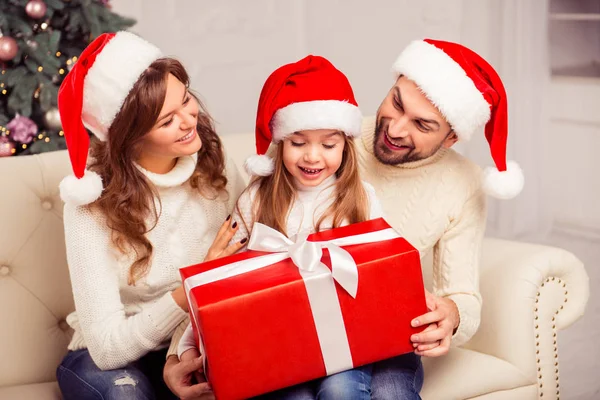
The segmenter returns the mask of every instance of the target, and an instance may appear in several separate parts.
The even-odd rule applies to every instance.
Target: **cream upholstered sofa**
[[[426,381],[422,393],[423,399],[553,399],[559,397],[559,360],[557,350],[557,331],[566,328],[582,315],[588,298],[588,278],[581,262],[569,252],[556,248],[487,238],[484,245],[481,272],[481,290],[484,302],[481,326],[476,336],[464,348],[454,349],[445,357],[425,360]],[[55,379],[55,370],[66,351],[71,332],[65,321],[66,315],[74,309],[65,254],[62,219],[62,204],[58,194],[58,183],[71,170],[66,151],[35,155],[0,159],[0,336],[0,400],[17,399],[60,399],[60,394]],[[228,135],[223,138],[228,152],[241,167],[243,161],[253,150],[253,134]],[[424,269],[426,282],[431,279],[426,259]]]

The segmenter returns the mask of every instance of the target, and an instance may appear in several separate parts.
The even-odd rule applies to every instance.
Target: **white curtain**
[[[488,21],[470,22],[467,18],[481,15],[468,8],[475,5],[474,1],[464,0],[463,26],[471,24],[471,30],[467,29],[463,42],[473,42],[483,49],[489,62],[496,68],[504,83],[508,98],[509,134],[506,158],[516,160],[525,172],[525,188],[517,198],[510,200],[489,199],[489,213],[487,235],[492,236],[530,240],[543,240],[552,228],[554,206],[549,185],[546,151],[549,123],[548,95],[550,79],[547,30],[548,0],[508,0],[488,2]],[[482,133],[475,141],[463,144],[460,148],[465,155],[483,165],[492,165],[489,150]],[[475,38],[477,29],[484,29],[484,37]]]

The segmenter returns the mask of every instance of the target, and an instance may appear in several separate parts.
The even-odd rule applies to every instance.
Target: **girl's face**
[[[178,157],[195,154],[200,150],[202,143],[196,129],[199,110],[199,106],[196,100],[188,91],[185,85],[170,73],[167,79],[167,87],[165,99],[157,120],[152,128],[142,139],[140,155],[137,161],[143,168],[156,173],[167,173],[172,169]]]
[[[326,129],[320,129],[318,130],[308,130],[296,132],[285,139],[282,144],[283,148],[283,162],[286,169],[293,177],[295,182],[307,186],[317,186],[325,180],[336,173],[341,164],[345,145],[344,134],[338,130]]]

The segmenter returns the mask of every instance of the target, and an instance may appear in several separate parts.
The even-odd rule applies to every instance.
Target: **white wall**
[[[548,173],[553,177],[552,196],[559,205],[555,212],[555,229],[590,238],[600,240],[600,78],[593,79],[579,78],[554,78],[551,85],[551,118],[550,131],[548,136],[549,150],[547,157]]]
[[[457,40],[461,39],[463,4],[477,2],[456,0],[440,1],[430,0],[422,1],[378,0],[376,10],[370,2],[359,0],[303,0],[287,1],[265,0],[230,0],[217,2],[202,0],[151,1],[135,0],[112,0],[114,12],[136,18],[139,22],[132,30],[158,45],[165,53],[181,59],[191,75],[193,88],[198,91],[218,123],[220,133],[253,131],[257,101],[262,85],[269,74],[280,65],[295,61],[310,53],[322,55],[328,58],[349,77],[360,105],[365,114],[374,112],[392,83],[390,69],[395,57],[410,40],[429,36]]]

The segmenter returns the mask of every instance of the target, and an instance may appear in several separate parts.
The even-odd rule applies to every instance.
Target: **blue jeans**
[[[424,375],[420,357],[411,352],[407,354],[385,360],[363,367],[333,375],[325,378],[284,389],[260,397],[261,400],[322,400],[329,399],[341,400],[351,399],[396,400],[421,400],[419,393],[423,385]],[[366,384],[370,381],[370,385]],[[361,384],[365,384],[364,388]]]
[[[373,368],[372,389],[372,400],[420,400],[421,398],[419,394],[423,385],[424,379],[424,373],[421,358],[413,353],[409,353],[375,363]]]
[[[331,375],[326,377],[267,394],[258,398],[264,400],[337,400],[341,399],[348,400],[371,400],[371,379],[372,365],[368,365]]]
[[[98,368],[92,359],[87,349],[69,351],[57,369],[57,380],[64,400],[76,399],[81,400],[133,400],[178,399],[175,395],[170,392],[162,378],[163,367],[166,361],[166,349],[149,353],[137,361],[119,369],[103,371]]]

